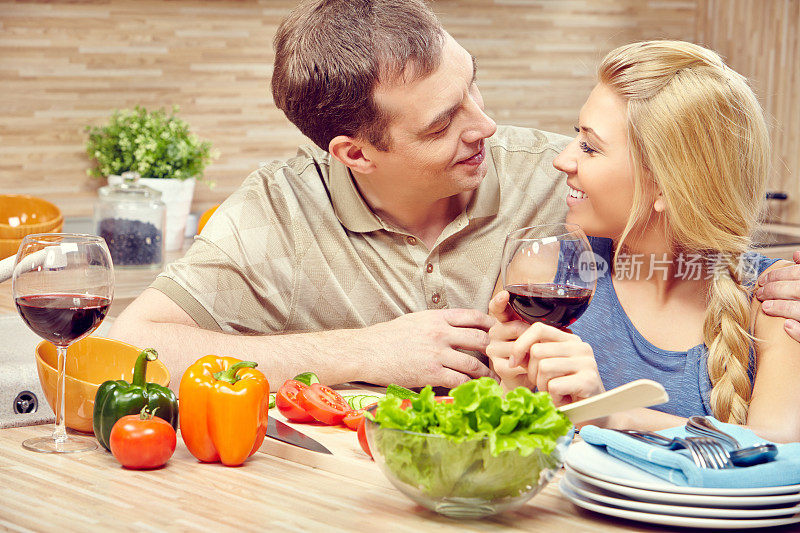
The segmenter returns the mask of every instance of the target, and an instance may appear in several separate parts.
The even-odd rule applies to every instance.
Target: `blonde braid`
[[[748,372],[752,343],[752,337],[749,332],[751,291],[744,286],[739,278],[737,267],[739,259],[730,261],[716,273],[710,288],[709,301],[703,329],[704,341],[708,349],[707,367],[712,386],[710,401],[714,416],[721,421],[739,424],[746,423],[748,408],[752,390],[752,384]]]

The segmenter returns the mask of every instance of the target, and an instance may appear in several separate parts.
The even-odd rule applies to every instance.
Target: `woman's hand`
[[[534,384],[538,390],[549,392],[556,406],[559,406],[589,397],[604,391],[591,346],[583,341],[576,335],[539,322],[532,325],[514,342],[509,359],[510,366],[522,365],[527,368],[528,380]]]
[[[485,351],[490,360],[491,367],[501,380],[501,385],[506,392],[520,386],[534,388],[535,384],[528,380],[526,369],[518,366],[512,367],[509,363],[509,358],[514,345],[514,341],[527,330],[529,326],[526,322],[519,320],[508,304],[509,296],[508,291],[500,291],[492,299],[489,304],[489,314],[498,320],[490,329],[488,333],[490,342]]]
[[[577,335],[540,323],[528,324],[519,320],[508,304],[508,292],[500,291],[489,303],[489,313],[499,321],[489,331],[490,343],[486,351],[498,376],[508,384],[517,383],[550,393],[556,406],[562,405],[594,395],[604,391],[591,346],[581,340]],[[522,373],[527,374],[527,379],[523,378]]]

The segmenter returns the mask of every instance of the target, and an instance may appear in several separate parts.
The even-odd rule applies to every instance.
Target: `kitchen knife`
[[[296,446],[313,451],[332,455],[332,452],[320,443],[312,438],[298,431],[286,424],[270,416],[268,420],[266,435],[274,439]]]

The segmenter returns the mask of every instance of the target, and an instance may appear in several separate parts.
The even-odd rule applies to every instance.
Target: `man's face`
[[[369,144],[364,150],[375,166],[375,171],[367,177],[373,190],[379,191],[384,202],[397,198],[425,201],[437,200],[476,189],[486,174],[485,149],[484,140],[494,134],[497,125],[483,111],[484,104],[475,82],[475,68],[472,56],[447,34],[439,68],[427,77],[404,82],[405,76],[391,84],[381,84],[376,88],[374,96],[377,105],[391,117],[387,130],[389,146],[387,151],[379,151]]]

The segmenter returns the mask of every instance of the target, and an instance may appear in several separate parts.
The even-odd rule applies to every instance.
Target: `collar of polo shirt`
[[[350,231],[362,233],[380,230],[383,226],[380,220],[366,203],[356,187],[355,181],[349,168],[331,156],[330,161],[330,188],[332,202],[335,214],[341,223]],[[490,148],[487,142],[486,156],[487,160],[487,173],[466,208],[467,219],[472,219],[498,215],[500,196],[500,185]]]

